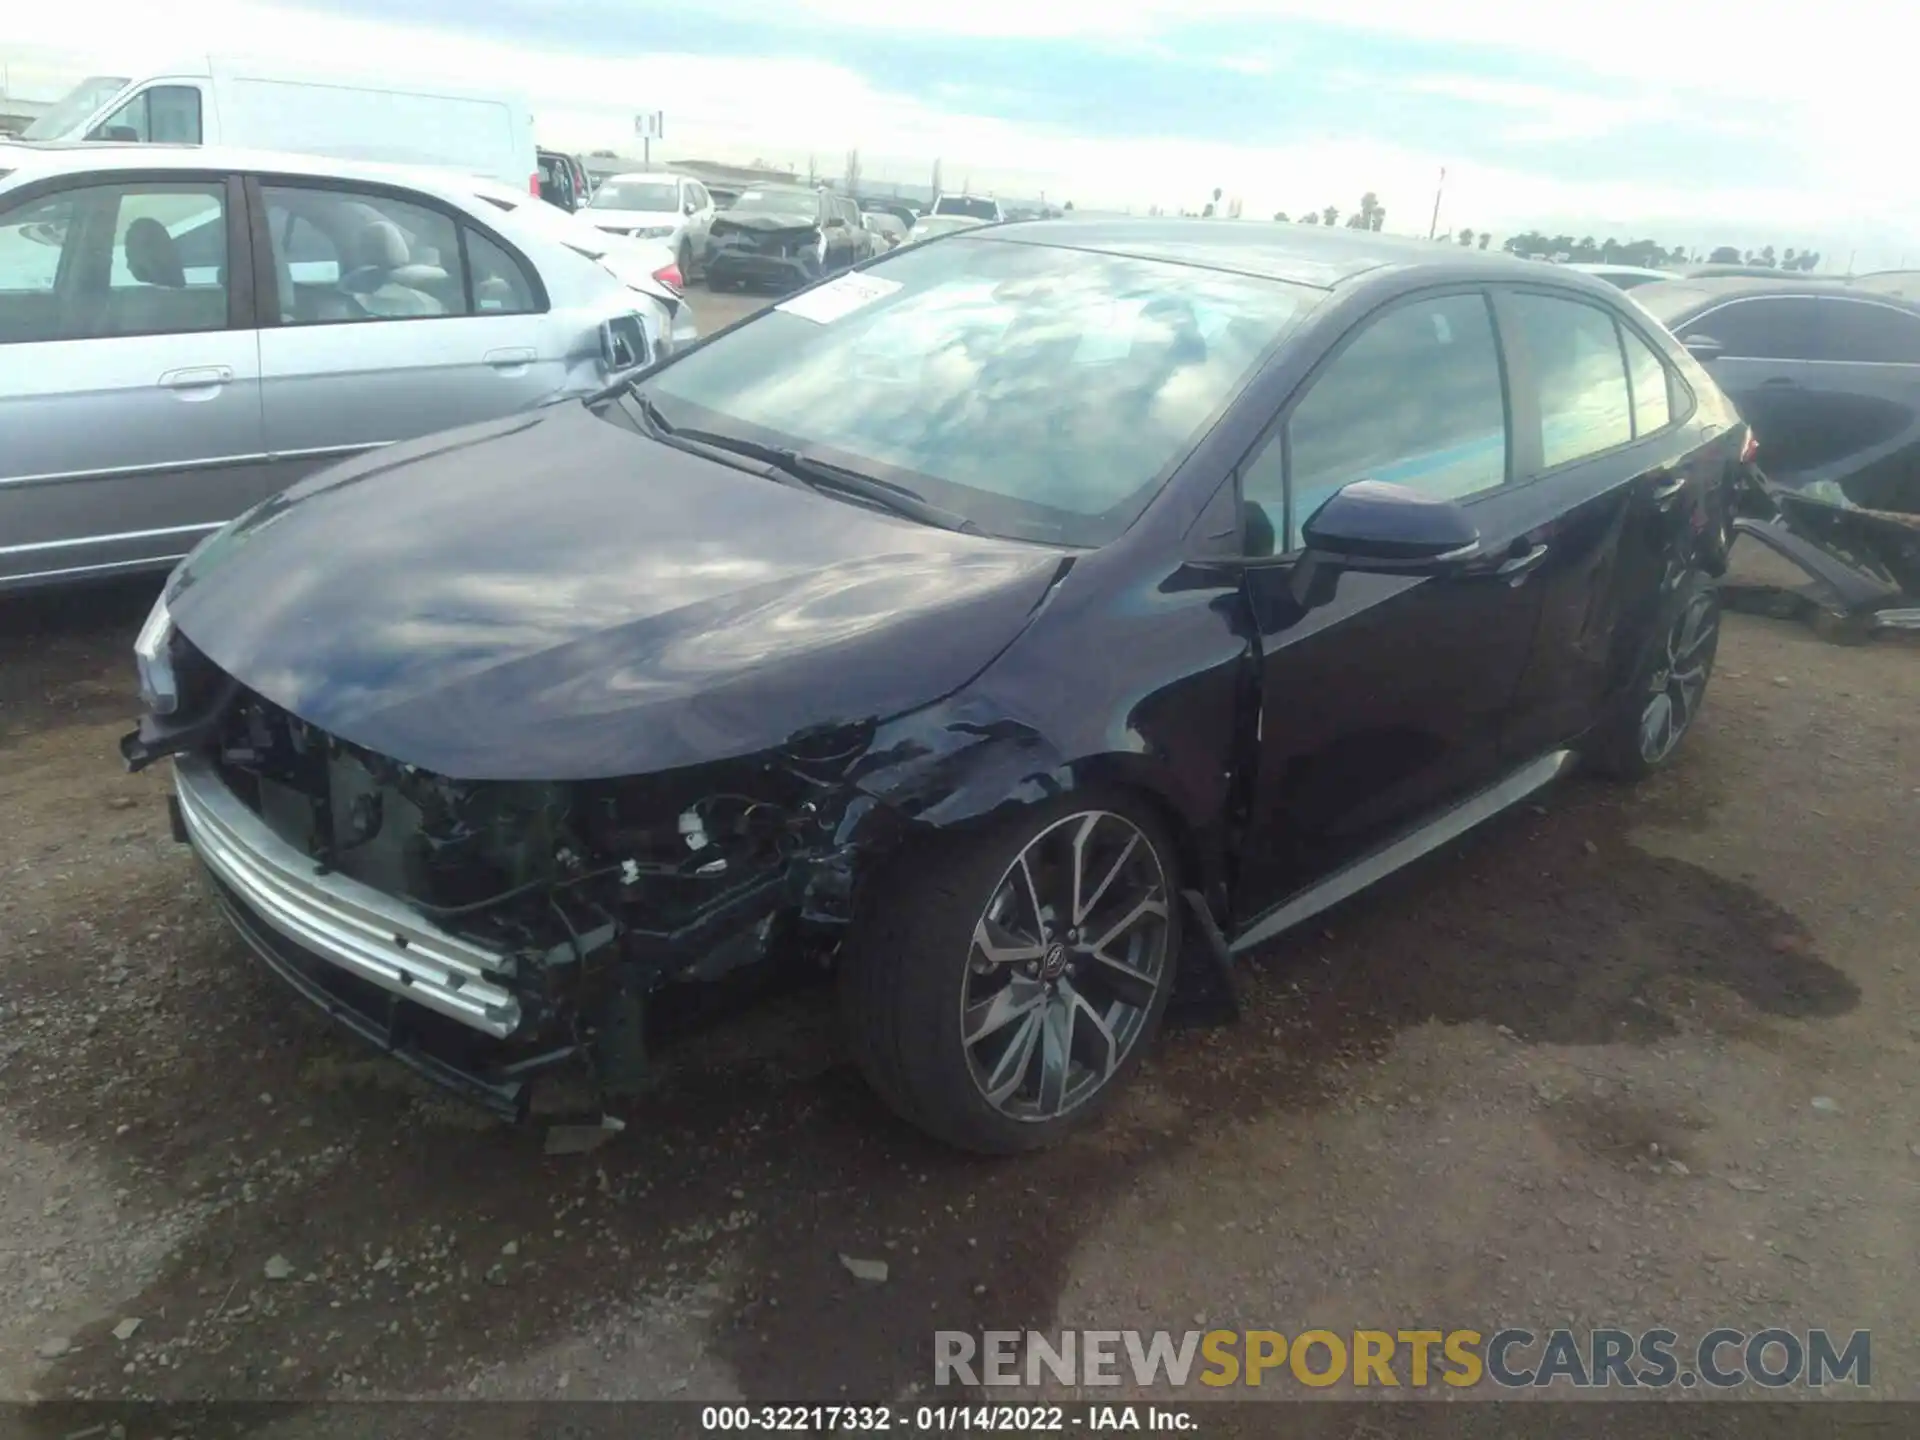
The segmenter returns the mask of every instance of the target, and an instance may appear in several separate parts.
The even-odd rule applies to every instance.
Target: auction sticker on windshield
[[[902,283],[869,274],[850,272],[776,305],[776,309],[819,324],[828,324],[900,290]]]

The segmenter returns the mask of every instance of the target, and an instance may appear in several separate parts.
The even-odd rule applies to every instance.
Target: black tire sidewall
[[[1723,613],[1718,586],[1707,572],[1694,565],[1684,573],[1660,609],[1659,618],[1643,660],[1625,699],[1605,728],[1599,744],[1594,747],[1593,758],[1603,773],[1632,782],[1674,764],[1697,724],[1716,663]],[[1654,678],[1664,666],[1667,642],[1673,628],[1688,607],[1704,592],[1712,599],[1713,635],[1705,657],[1706,672],[1699,701],[1676,743],[1658,760],[1649,761],[1642,753],[1639,740],[1642,715],[1651,696]]]
[[[888,870],[883,892],[875,898],[876,925],[854,941],[910,932],[919,940],[910,953],[862,955],[864,964],[894,964],[904,967],[893,979],[890,1023],[898,1050],[895,1064],[880,1075],[863,1063],[876,1087],[900,1114],[949,1143],[985,1153],[1013,1153],[1046,1147],[1095,1119],[1127,1084],[1155,1039],[1175,984],[1183,931],[1178,854],[1152,806],[1125,794],[1067,796],[976,834],[933,838],[924,849],[903,854]],[[1042,1121],[1021,1121],[996,1110],[976,1086],[962,1037],[961,1000],[969,964],[974,926],[1014,859],[1040,833],[1064,819],[1089,810],[1108,810],[1135,825],[1153,848],[1168,884],[1168,956],[1163,978],[1134,1045],[1101,1089],[1061,1116]]]

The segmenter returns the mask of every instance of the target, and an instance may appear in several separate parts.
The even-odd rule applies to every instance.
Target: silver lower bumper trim
[[[353,975],[483,1033],[504,1039],[520,1025],[520,1003],[502,982],[511,965],[508,957],[438,928],[408,905],[342,874],[317,872],[314,860],[276,834],[229,790],[214,767],[203,758],[182,755],[174,759],[175,790],[188,839],[201,860],[259,919],[307,951]]]

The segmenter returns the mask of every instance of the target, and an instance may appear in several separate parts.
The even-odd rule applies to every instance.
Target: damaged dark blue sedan
[[[1095,1113],[1141,1059],[1176,986],[1231,987],[1232,959],[1586,762],[1631,779],[1668,763],[1697,716],[1715,654],[1731,495],[1751,464],[1748,432],[1698,363],[1612,286],[1553,268],[1364,234],[1244,223],[1064,221],[993,226],[911,248],[806,291],[597,397],[362,455],[260,506],[203,544],[173,576],[136,646],[147,713],[122,748],[133,767],[172,757],[176,822],[238,932],[296,990],[407,1063],[508,1113],[555,1066],[585,1064],[616,1094],[642,1069],[644,1015],[661,992],[795,961],[836,970],[851,1049],[888,1103],[941,1138],[987,1152],[1045,1145]]]

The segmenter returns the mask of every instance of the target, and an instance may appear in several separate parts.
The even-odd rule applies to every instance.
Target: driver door
[[[1541,611],[1524,490],[1507,483],[1515,468],[1498,342],[1486,296],[1476,290],[1403,299],[1366,318],[1334,349],[1240,472],[1246,528],[1248,605],[1261,637],[1259,762],[1234,918],[1239,925],[1501,774],[1501,739]],[[1467,571],[1424,578],[1343,571],[1311,606],[1292,600],[1306,519],[1341,487],[1362,478],[1394,483],[1465,505],[1479,529],[1487,561]]]

